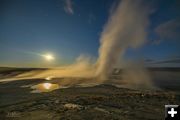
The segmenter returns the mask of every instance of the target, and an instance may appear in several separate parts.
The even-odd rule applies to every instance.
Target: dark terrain
[[[164,119],[164,104],[180,104],[180,97],[179,90],[180,86],[179,79],[179,70],[172,71],[168,70],[155,70],[151,70],[154,77],[154,81],[158,81],[155,83],[162,89],[156,90],[136,90],[125,88],[118,88],[111,85],[105,84],[89,87],[79,87],[75,86],[68,88],[64,88],[55,90],[51,92],[39,93],[29,93],[33,90],[29,87],[20,87],[26,85],[33,85],[44,82],[44,79],[33,79],[16,81],[8,82],[0,82],[0,120],[160,120]],[[13,70],[1,70],[1,76],[6,75],[6,77],[13,72],[19,73],[19,69]],[[22,68],[20,71],[26,72]],[[157,76],[161,74],[163,76]],[[172,79],[170,83],[169,79]],[[163,82],[163,84],[159,84]]]

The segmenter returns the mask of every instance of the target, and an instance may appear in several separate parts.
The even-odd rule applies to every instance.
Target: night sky
[[[98,56],[98,49],[100,45],[99,41],[101,33],[105,24],[107,21],[112,8],[116,4],[118,0],[0,0],[0,66],[32,67],[44,67],[53,65],[58,66],[70,64],[80,55],[83,54],[91,56],[96,59]],[[148,66],[171,66],[175,67],[180,66],[180,2],[177,0],[143,0],[148,2],[152,9],[152,12],[149,19],[148,36],[147,42],[141,47],[137,49],[128,49],[125,54],[126,59],[143,59]],[[39,54],[44,54],[46,53],[51,53],[56,57],[54,63],[49,63],[42,58]]]

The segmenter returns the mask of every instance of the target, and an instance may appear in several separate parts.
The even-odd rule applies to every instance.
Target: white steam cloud
[[[148,20],[149,10],[147,6],[143,4],[142,0],[122,0],[122,1],[110,17],[106,25],[105,26],[100,39],[101,45],[99,49],[99,58],[97,62],[98,66],[97,72],[96,73],[101,79],[105,79],[111,74],[113,69],[116,65],[117,63],[122,57],[125,52],[129,47],[136,48],[143,44],[145,42],[147,33],[146,29],[148,25]]]
[[[66,13],[70,14],[74,14],[73,5],[72,1],[70,0],[65,0],[65,4],[64,9]]]

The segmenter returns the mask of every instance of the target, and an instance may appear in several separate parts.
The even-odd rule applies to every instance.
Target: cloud
[[[154,41],[153,40],[153,44],[160,44],[162,41],[167,40],[171,40],[178,41],[180,37],[179,30],[180,32],[180,19],[174,19],[167,21],[159,25],[159,26],[155,28],[155,33],[158,35],[159,39]]]
[[[180,59],[173,59],[169,60],[164,60],[155,62],[154,64],[158,64],[169,63],[180,63]]]
[[[70,14],[74,14],[73,5],[72,1],[70,0],[65,0],[65,2],[64,9],[66,13]]]
[[[154,60],[152,59],[145,59],[144,62],[149,63],[154,62]]]

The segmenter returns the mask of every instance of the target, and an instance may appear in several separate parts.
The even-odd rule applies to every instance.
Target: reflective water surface
[[[34,90],[31,91],[31,93],[37,93],[46,92],[50,92],[54,90],[58,89],[61,87],[57,84],[56,84],[45,82],[46,83],[41,83],[30,87]]]

